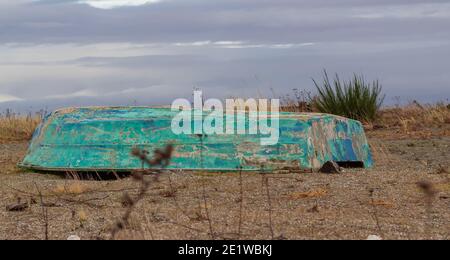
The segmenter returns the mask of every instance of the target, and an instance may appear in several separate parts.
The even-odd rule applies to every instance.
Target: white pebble
[[[383,240],[380,236],[374,235],[369,235],[367,239],[365,240],[372,241],[378,241]]]
[[[82,239],[80,237],[75,235],[72,235],[68,237],[67,240],[70,241],[79,241]]]

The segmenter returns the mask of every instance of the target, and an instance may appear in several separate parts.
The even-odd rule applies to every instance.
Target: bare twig
[[[41,208],[42,208],[42,214],[44,229],[44,240],[49,240],[49,232],[48,227],[49,229],[48,214],[48,210],[44,203],[42,194],[37,184],[37,183],[34,182],[34,184],[36,188],[39,195]]]
[[[127,206],[127,209],[124,214],[117,222],[113,228],[111,232],[113,240],[115,238],[118,232],[124,229],[136,205],[139,201],[143,199],[148,190],[150,185],[150,181],[144,179],[144,175],[136,173],[133,176],[134,179],[141,182],[141,186],[138,195],[134,199],[130,197],[128,193],[125,193],[123,197],[123,204]]]
[[[371,188],[370,190],[369,188],[369,193],[371,201],[372,209],[373,209],[372,213],[374,220],[375,220],[377,229],[380,235],[383,235],[383,233],[379,219],[378,214],[378,212],[375,201],[374,196],[375,189]]]
[[[239,203],[240,201],[239,216],[238,233],[238,239],[242,238],[241,237],[242,229],[242,220],[243,202],[243,188],[242,171],[242,167],[243,166],[239,167],[239,178],[240,194]]]
[[[116,223],[111,230],[112,239],[115,239],[119,231],[123,230],[128,223],[129,219],[137,204],[144,198],[152,183],[158,181],[162,170],[154,170],[151,180],[145,178],[143,172],[135,172],[132,176],[134,180],[140,183],[139,191],[135,198],[132,198],[127,192],[123,196],[122,204],[127,207],[126,211],[120,219]],[[148,158],[148,152],[144,150],[134,149],[133,148],[132,155],[139,158],[143,163],[148,165],[151,167],[157,166],[163,169],[169,165],[173,150],[173,145],[168,145],[163,151],[158,149],[154,151],[154,157],[151,159]]]
[[[168,175],[169,184],[171,191],[171,192],[173,195],[171,197],[174,202],[175,207],[186,217],[191,220],[194,219],[193,217],[189,216],[189,215],[180,205],[177,199],[176,194],[176,190],[173,184],[172,178]]]
[[[266,189],[266,194],[268,206],[269,220],[269,226],[271,235],[271,239],[274,240],[275,236],[273,227],[272,216],[272,208],[270,192],[269,183],[269,179],[268,177],[263,175],[263,184],[265,185]]]
[[[155,239],[153,232],[152,226],[149,220],[147,212],[144,213],[144,214],[146,222],[145,230],[146,228],[150,234],[152,240],[156,240]]]
[[[432,212],[433,202],[437,192],[435,189],[433,184],[427,181],[422,181],[417,183],[417,186],[421,189],[425,196],[426,206],[427,220],[425,224],[425,232],[426,236],[430,239],[432,239],[431,231],[432,225]]]
[[[166,222],[177,226],[179,226],[189,230],[194,231],[198,233],[201,233],[208,234],[209,232],[194,228],[180,223],[169,220]]]
[[[203,192],[202,192],[205,211],[207,221],[208,221],[211,238],[213,240],[215,240],[215,237],[213,229],[212,221],[209,214],[207,199],[205,183],[202,183],[202,188]]]
[[[85,205],[92,208],[99,208],[104,207],[90,202],[96,201],[100,201],[109,198],[109,195],[107,195],[102,197],[98,197],[82,200],[77,200],[69,198],[64,198],[60,197],[57,199],[59,199],[66,202],[76,204]]]

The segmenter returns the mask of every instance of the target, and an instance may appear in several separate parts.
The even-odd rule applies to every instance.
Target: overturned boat
[[[238,170],[274,172],[281,171],[312,171],[320,168],[330,160],[343,165],[359,167],[371,167],[373,163],[369,146],[361,122],[327,114],[303,113],[279,113],[279,141],[273,145],[261,145],[261,134],[208,135],[188,134],[175,134],[172,130],[172,120],[179,112],[166,108],[132,107],[92,107],[90,108],[73,108],[58,110],[47,116],[35,132],[27,154],[20,166],[27,169],[45,171],[61,171],[100,172],[104,171],[127,172],[143,168],[140,159],[131,155],[131,151],[136,147],[150,152],[172,143],[174,150],[169,169],[222,171],[234,171]]]

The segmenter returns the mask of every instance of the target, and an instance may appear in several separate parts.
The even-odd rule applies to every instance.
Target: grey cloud
[[[258,0],[164,0],[159,3],[137,7],[126,7],[109,10],[98,9],[69,0],[24,1],[0,1],[0,95],[22,98],[27,102],[71,105],[84,104],[126,103],[133,99],[143,103],[158,103],[182,96],[189,96],[193,87],[205,89],[207,95],[221,97],[236,95],[252,96],[260,92],[270,95],[273,87],[279,94],[290,92],[294,87],[312,90],[311,77],[319,77],[323,68],[350,76],[353,72],[364,73],[370,78],[380,78],[389,96],[402,96],[406,99],[433,101],[449,98],[450,94],[448,69],[450,52],[450,2],[434,0]],[[0,103],[0,106],[11,106],[13,103]],[[69,97],[75,93],[87,96]]]
[[[27,41],[32,42],[70,42],[129,41],[156,41],[160,42],[214,40],[244,40],[270,42],[312,42],[330,40],[356,39],[360,37],[382,32],[393,37],[402,29],[407,30],[418,25],[417,20],[403,19],[396,21],[366,19],[358,18],[357,15],[371,15],[371,10],[377,14],[390,6],[402,4],[401,9],[405,13],[410,9],[415,10],[416,6],[425,4],[438,11],[444,6],[448,7],[449,3],[438,1],[384,1],[384,5],[378,1],[295,1],[281,0],[277,2],[256,0],[244,1],[230,1],[172,0],[146,6],[108,10],[101,10],[82,5],[67,3],[72,1],[54,1],[35,4],[20,5],[13,8],[6,8],[0,18],[4,33],[0,34],[0,41],[7,42]],[[423,28],[435,27],[444,29],[442,20],[449,22],[450,16],[421,20],[419,26]],[[431,34],[426,30],[422,30],[422,34]]]

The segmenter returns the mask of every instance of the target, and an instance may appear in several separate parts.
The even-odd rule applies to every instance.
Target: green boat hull
[[[310,171],[319,169],[324,163],[331,161],[368,167],[374,165],[364,130],[360,122],[336,116],[323,114],[308,114],[280,113],[279,125],[280,133],[278,145],[263,146],[259,143],[263,135],[194,135],[175,135],[171,129],[172,118],[179,113],[163,108],[131,107],[106,107],[104,108],[75,108],[59,110],[49,115],[35,132],[27,154],[20,166],[32,170],[57,171],[81,171],[98,172],[107,171],[128,172],[142,168],[141,161],[130,154],[135,147],[151,151],[171,143],[174,147],[174,152],[169,169],[221,171],[233,171],[240,169],[247,171]]]

